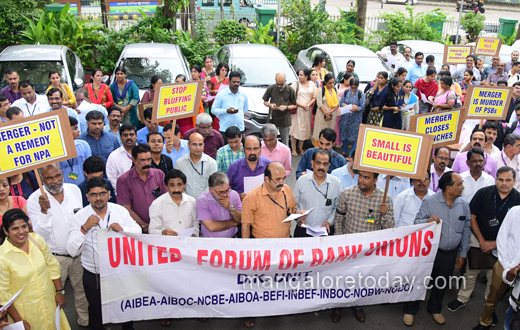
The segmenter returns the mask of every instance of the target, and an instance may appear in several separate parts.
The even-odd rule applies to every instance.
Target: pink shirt
[[[289,177],[293,170],[291,163],[291,153],[290,149],[279,141],[278,140],[276,146],[271,153],[263,141],[261,143],[261,152],[260,156],[264,157],[272,161],[276,161],[282,163],[286,170],[286,176]]]

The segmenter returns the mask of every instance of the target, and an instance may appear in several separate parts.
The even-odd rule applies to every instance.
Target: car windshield
[[[349,60],[355,60],[355,67],[354,71],[358,76],[361,83],[368,83],[374,80],[380,71],[386,71],[389,75],[389,79],[394,76],[392,72],[379,58],[375,57],[335,57],[336,64],[337,70],[346,71],[346,65]]]
[[[136,83],[138,87],[142,89],[151,87],[151,76],[158,75],[164,84],[174,82],[175,78],[178,74],[184,74],[185,72],[183,65],[180,59],[156,58],[126,58],[122,60],[121,64],[126,70],[126,75],[127,79],[132,80]],[[188,81],[192,77],[187,77]]]
[[[8,85],[5,74],[7,70],[12,69],[16,70],[20,77],[20,81],[29,80],[33,83],[36,93],[40,94],[44,93],[50,84],[49,77],[49,71],[58,71],[62,78],[62,82],[66,84],[64,68],[61,62],[57,61],[9,61],[7,62],[0,62],[0,74],[2,78],[2,82],[0,84],[0,89]]]
[[[260,58],[236,58],[232,60],[231,71],[239,71],[242,75],[242,81],[241,79],[242,86],[249,87],[266,87],[275,83],[275,77],[278,72],[283,72],[286,76],[286,80],[290,83],[297,80],[297,78],[289,63],[284,59]]]

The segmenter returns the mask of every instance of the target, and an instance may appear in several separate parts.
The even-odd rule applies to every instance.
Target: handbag
[[[295,93],[296,95],[296,99],[298,96],[298,94],[300,85],[299,81],[295,83],[297,83],[296,93]],[[291,114],[296,114],[297,112],[297,108],[299,107],[297,107],[294,109],[289,110],[291,111]]]
[[[498,259],[492,254],[487,254],[483,252],[480,248],[476,247],[471,247],[468,253],[468,264],[470,270],[483,269],[492,269]]]

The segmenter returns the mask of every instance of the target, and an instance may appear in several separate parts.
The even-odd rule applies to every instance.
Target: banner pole
[[[389,186],[390,179],[390,175],[387,175],[386,178],[385,188],[383,197],[382,204],[385,204],[386,203],[386,199]]]
[[[37,180],[39,187],[41,191],[41,195],[45,197],[47,197],[47,195],[43,186],[40,175],[39,174],[38,169],[35,169],[33,170]]]

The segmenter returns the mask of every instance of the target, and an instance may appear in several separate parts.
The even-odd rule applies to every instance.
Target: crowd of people
[[[410,48],[404,51],[404,56],[396,52],[396,43],[391,43],[389,52],[380,54],[386,61],[391,60],[395,75],[389,82],[388,71],[379,72],[375,80],[362,92],[352,59],[336,78],[325,69],[323,55],[316,56],[313,69],[298,70],[298,80],[288,85],[284,73],[277,74],[263,96],[264,105],[269,108],[269,122],[262,127],[260,136],[244,136],[244,116],[248,109],[248,98],[240,89],[241,74],[222,62],[214,69],[211,57],[204,57],[204,67],[192,66],[192,81],[204,81],[203,97],[194,117],[160,125],[152,122],[152,108],[147,108],[139,119],[136,105],[154,100],[153,88],[140,99],[137,85],[126,77],[125,67],[115,69],[116,80],[109,86],[102,83],[102,70],[93,70],[90,84],[73,92],[54,70],[49,73],[50,84],[45,96],[36,94],[31,80],[21,81],[16,70],[8,70],[5,77],[9,84],[0,91],[0,119],[5,122],[61,109],[67,110],[78,157],[40,168],[38,174],[45,189],[40,190],[34,173],[28,172],[0,180],[0,304],[4,304],[24,286],[22,294],[7,311],[10,322],[23,321],[25,329],[56,329],[52,310],[65,303],[64,288],[68,277],[73,291],[78,325],[94,330],[103,329],[97,232],[101,228],[121,232],[176,236],[190,228],[194,237],[259,239],[266,238],[311,237],[302,225],[325,227],[329,236],[367,232],[428,222],[442,222],[442,233],[431,276],[433,280],[449,277],[455,269],[464,270],[467,285],[460,290],[456,300],[446,304],[451,312],[467,305],[481,269],[487,270],[486,303],[476,329],[485,329],[497,324],[496,305],[509,286],[515,285],[520,262],[519,228],[514,220],[520,211],[519,175],[520,133],[520,86],[518,52],[513,53],[511,63],[493,60],[493,65],[482,71],[475,66],[475,58],[470,54],[465,68],[453,70],[444,66],[438,77],[433,58],[426,57],[427,66],[422,64],[424,55],[418,51],[412,61]],[[465,144],[457,154],[445,147],[434,149],[431,167],[421,180],[353,170],[353,161],[360,123],[407,130],[411,115],[454,108],[463,105],[468,85],[479,83],[491,86],[509,85],[515,87],[505,121],[466,121],[461,139]],[[442,313],[445,288],[433,287],[426,308],[437,324],[446,324]],[[506,329],[517,329],[520,318],[518,290],[515,286],[505,320]],[[403,305],[403,323],[412,326],[421,302],[413,301]],[[281,222],[291,214],[301,214],[312,208],[313,212],[299,219],[291,231],[291,222]],[[353,308],[357,321],[365,322],[363,305]],[[341,321],[341,309],[332,309],[331,321]],[[61,329],[71,329],[63,311],[61,311]],[[294,188],[286,184],[293,171],[297,180]],[[300,152],[302,157],[295,171],[292,161]],[[152,87],[162,83],[161,76],[151,78]],[[254,327],[255,318],[246,318],[245,326]],[[160,320],[162,326],[170,326],[172,319]],[[133,322],[126,322],[122,329],[133,329]],[[179,74],[176,82],[186,82],[188,78]],[[387,179],[389,183],[386,201],[383,197]],[[307,139],[313,147],[304,149]],[[257,178],[252,188],[250,178]]]

